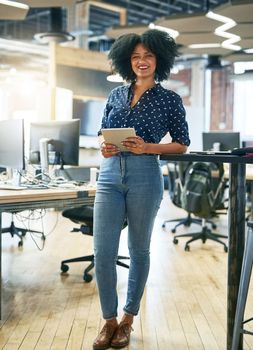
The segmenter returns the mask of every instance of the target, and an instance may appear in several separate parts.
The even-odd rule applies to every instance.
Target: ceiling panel
[[[116,39],[118,37],[125,34],[134,33],[141,35],[144,31],[148,30],[148,25],[140,25],[138,26],[114,26],[106,30],[105,34],[110,38]]]
[[[22,0],[22,2],[34,8],[47,7],[61,7],[71,5],[75,3],[75,0]]]
[[[249,38],[247,39],[243,39],[240,41],[240,45],[241,45],[243,49],[248,49],[253,48],[253,38]]]
[[[194,44],[215,43],[219,44],[225,39],[221,37],[216,35],[213,33],[188,33],[190,34],[181,33],[176,39],[177,44],[188,45]]]
[[[231,18],[233,18],[236,22],[241,23],[247,23],[245,22],[253,23],[253,3],[252,1],[248,1],[244,2],[243,0],[239,2],[241,3],[240,4],[236,4],[230,3],[223,5],[214,10],[216,11],[215,12],[221,15]]]
[[[26,8],[19,8],[0,3],[0,20],[24,20],[28,12],[29,8],[25,9]]]
[[[248,62],[253,61],[253,54],[247,54],[247,55],[243,53],[233,53],[231,54],[227,56],[226,55],[226,60],[233,62],[237,62],[241,61],[241,62],[245,61],[243,62]]]
[[[225,56],[231,53],[231,50],[220,47],[216,48],[203,48],[195,49],[184,46],[185,47],[180,48],[179,52],[182,54],[186,54],[205,55],[212,55]]]
[[[236,35],[238,35],[242,37],[252,37],[253,35],[253,23],[239,23],[234,27],[232,28],[228,31]]]
[[[183,14],[173,17],[167,17],[160,19],[159,19],[154,23],[157,25],[162,26],[176,30],[183,33],[209,32],[213,32],[217,26],[217,21],[210,19],[205,16],[206,12],[202,12],[202,13],[190,15],[188,14]]]

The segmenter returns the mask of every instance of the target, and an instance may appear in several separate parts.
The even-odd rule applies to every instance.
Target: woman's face
[[[131,55],[131,63],[132,69],[134,72],[137,78],[150,78],[150,77],[154,78],[156,67],[156,56],[150,51],[142,44],[138,44],[133,51]]]

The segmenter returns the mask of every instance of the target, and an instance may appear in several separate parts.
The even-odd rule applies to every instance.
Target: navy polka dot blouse
[[[132,86],[131,84],[114,88],[109,95],[102,121],[101,128],[117,128],[134,127],[138,136],[142,137],[145,142],[150,143],[159,143],[164,136],[169,132],[173,142],[177,142],[184,145],[188,146],[190,142],[188,130],[188,125],[185,118],[185,110],[182,103],[181,97],[173,91],[165,89],[158,83],[153,87],[145,91],[135,106],[131,108],[131,102],[133,95]]]

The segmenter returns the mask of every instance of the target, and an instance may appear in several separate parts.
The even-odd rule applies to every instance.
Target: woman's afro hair
[[[173,38],[169,34],[164,31],[153,29],[149,29],[141,35],[133,33],[120,36],[113,44],[108,56],[111,61],[113,71],[119,73],[124,80],[132,82],[137,78],[131,67],[131,55],[137,44],[142,44],[156,56],[157,61],[156,63],[155,80],[162,81],[167,79],[173,66],[175,58],[178,54],[177,50],[177,46]]]

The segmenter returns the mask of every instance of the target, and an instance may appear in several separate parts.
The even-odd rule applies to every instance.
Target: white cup
[[[91,167],[90,170],[90,183],[91,185],[95,185],[96,184],[97,176],[98,169],[94,167]]]
[[[213,151],[220,151],[220,142],[214,142],[213,145]]]

